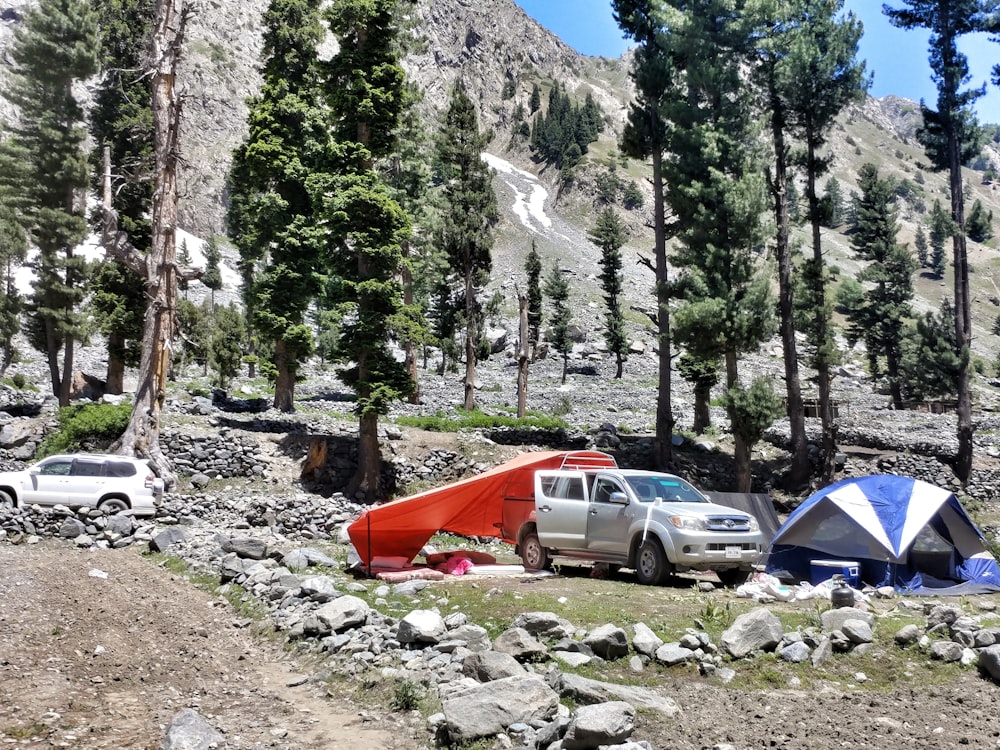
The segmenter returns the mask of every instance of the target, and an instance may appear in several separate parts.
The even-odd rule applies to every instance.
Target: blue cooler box
[[[842,575],[849,586],[856,589],[860,587],[860,580],[859,563],[855,561],[824,559],[810,561],[811,584],[815,585],[827,580],[838,574]]]

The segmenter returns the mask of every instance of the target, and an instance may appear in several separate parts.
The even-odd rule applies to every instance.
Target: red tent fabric
[[[400,557],[410,562],[437,531],[444,531],[466,536],[500,537],[504,496],[531,498],[533,491],[534,471],[541,469],[555,469],[572,464],[615,466],[614,459],[605,453],[586,451],[544,451],[524,453],[507,462],[478,475],[366,510],[348,529],[349,536],[365,566],[369,566],[374,558]]]

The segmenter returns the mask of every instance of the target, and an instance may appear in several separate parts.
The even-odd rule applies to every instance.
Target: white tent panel
[[[919,480],[914,482],[913,489],[905,514],[904,524],[896,555],[900,554],[910,547],[922,529],[947,500],[951,492]]]
[[[831,493],[827,497],[833,502],[859,526],[872,536],[875,541],[894,557],[898,556],[898,552],[888,537],[869,500],[856,484],[849,484]]]

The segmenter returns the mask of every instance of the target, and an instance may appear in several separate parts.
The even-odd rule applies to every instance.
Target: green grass
[[[436,432],[456,432],[465,429],[528,428],[551,429],[564,429],[568,427],[565,421],[536,412],[531,413],[522,419],[508,416],[487,414],[477,411],[468,412],[457,409],[453,416],[440,412],[432,416],[397,417],[395,421],[398,425]]]

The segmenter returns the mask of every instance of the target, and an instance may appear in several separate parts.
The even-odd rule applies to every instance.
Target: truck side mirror
[[[621,491],[615,491],[610,493],[609,498],[609,502],[615,504],[627,505],[629,502],[627,495]]]

